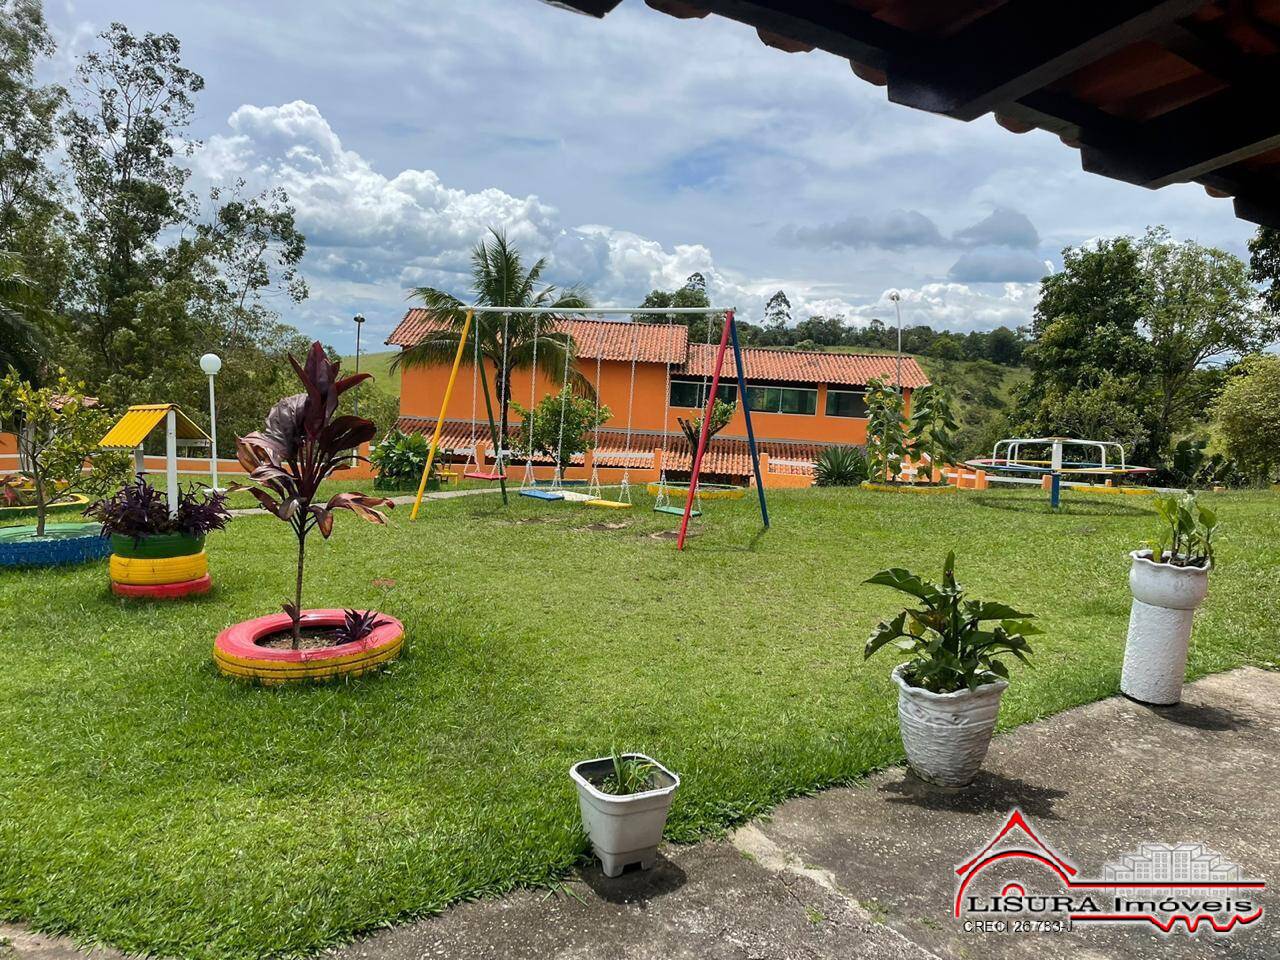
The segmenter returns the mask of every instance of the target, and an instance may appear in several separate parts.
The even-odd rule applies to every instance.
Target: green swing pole
[[[498,459],[499,473],[499,483],[504,506],[509,505],[505,479],[505,462],[502,455],[504,447],[499,445],[488,384],[484,358],[482,354],[479,361],[479,375],[484,396],[488,421],[494,446],[495,455]]]

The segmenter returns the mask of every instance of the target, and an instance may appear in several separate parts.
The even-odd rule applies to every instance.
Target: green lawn
[[[455,900],[551,880],[585,853],[568,765],[616,747],[651,752],[683,775],[667,836],[686,842],[763,812],[786,797],[842,782],[901,758],[888,656],[865,663],[860,646],[875,621],[897,609],[899,595],[860,582],[889,564],[935,573],[948,549],[958,551],[960,576],[979,597],[1003,600],[1043,616],[1035,670],[1017,669],[1001,717],[1006,727],[1116,692],[1128,610],[1126,551],[1147,534],[1146,501],[1067,494],[1063,511],[1051,515],[1039,490],[920,497],[854,490],[773,494],[774,530],[759,536],[754,500],[709,504],[707,522],[684,555],[649,534],[674,526],[642,505],[626,514],[514,498],[507,511],[487,495],[431,503],[415,525],[400,508],[386,529],[342,515],[332,542],[313,541],[306,602],[313,606],[373,606],[404,619],[410,636],[405,657],[386,674],[342,685],[270,690],[231,683],[216,674],[208,654],[218,628],[277,608],[290,589],[293,542],[284,525],[269,517],[240,518],[208,544],[216,590],[205,599],[161,605],[115,600],[107,591],[105,566],[41,572],[1,572],[0,752],[6,767],[0,799],[0,915],[162,956],[239,957],[305,952],[392,920],[439,910]],[[1275,666],[1279,617],[1280,497],[1256,492],[1212,497],[1226,528],[1211,594],[1198,619],[1190,669],[1195,676],[1245,663]],[[587,524],[619,522],[623,530],[591,530]]]

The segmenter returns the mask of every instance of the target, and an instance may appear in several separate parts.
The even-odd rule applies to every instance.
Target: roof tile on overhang
[[[649,7],[682,19],[700,19],[712,13],[754,27],[762,43],[792,53],[819,49],[848,60],[855,76],[885,89],[891,102],[967,121],[993,112],[998,123],[1016,134],[1042,128],[1080,151],[1082,168],[1088,172],[1151,188],[1187,181],[1200,183],[1212,197],[1233,197],[1237,217],[1280,229],[1280,112],[1274,106],[1274,92],[1280,85],[1280,2],[1269,0],[1117,0],[1056,4],[1041,0],[648,0]],[[600,17],[611,12],[621,0],[555,0],[556,4]]]
[[[896,379],[897,361],[895,355],[875,355],[817,352],[759,348],[743,348],[746,379],[750,382],[776,381],[866,386],[874,378],[887,378],[892,384]],[[718,347],[701,344],[690,344],[688,362],[678,371],[684,375],[711,376],[714,371],[714,360]],[[926,386],[930,381],[914,358],[903,356],[901,364],[903,386],[910,388]],[[721,376],[726,381],[737,377],[732,352],[727,352]]]
[[[634,355],[639,362],[680,363],[684,361],[688,338],[687,328],[682,324],[655,324],[612,321],[584,318],[577,318],[551,325],[552,330],[568,330],[578,345],[578,355],[584,359],[621,360],[630,361]],[[414,308],[409,310],[385,342],[390,345],[406,347],[418,344],[432,329],[442,329],[423,308]]]

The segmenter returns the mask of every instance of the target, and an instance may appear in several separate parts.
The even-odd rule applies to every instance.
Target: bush
[[[125,485],[112,497],[102,499],[85,508],[84,514],[101,523],[105,535],[131,536],[136,540],[148,535],[178,533],[193,537],[201,537],[212,531],[223,529],[230,518],[226,505],[226,495],[216,491],[203,491],[194,485],[180,489],[176,516],[169,516],[167,497],[140,476],[133,482]]]
[[[393,428],[370,451],[370,461],[377,471],[373,488],[383,490],[416,489],[429,454],[430,442],[424,434],[407,434]]]
[[[821,451],[814,464],[814,486],[839,487],[855,486],[868,479],[868,466],[866,457],[861,448],[854,446],[830,446]]]

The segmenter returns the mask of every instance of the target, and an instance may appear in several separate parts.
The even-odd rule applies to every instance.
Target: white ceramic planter
[[[901,737],[910,767],[921,779],[940,786],[955,787],[966,786],[974,780],[987,753],[996,722],[1002,695],[1008,684],[1004,679],[985,684],[976,689],[939,694],[909,685],[902,676],[906,664],[900,664],[891,674],[899,689],[898,711]]]
[[[681,781],[678,776],[647,756],[640,754],[623,754],[624,758],[641,760],[654,765],[654,778],[658,785],[655,789],[630,795],[612,795],[601,792],[594,784],[613,770],[612,758],[606,757],[578,762],[569,772],[577,787],[583,824],[606,876],[617,878],[628,864],[639,862],[643,870],[653,866],[674,794]]]
[[[1150,550],[1131,552],[1130,585],[1133,599],[1121,680],[1121,690],[1128,697],[1152,705],[1173,705],[1180,700],[1195,609],[1206,597],[1211,564],[1204,567],[1181,567],[1152,562]]]

